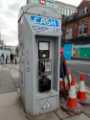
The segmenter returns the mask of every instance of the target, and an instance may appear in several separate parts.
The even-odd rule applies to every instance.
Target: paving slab
[[[76,116],[64,119],[65,120],[90,120],[90,118],[88,118],[85,114],[81,114],[81,115]]]
[[[83,109],[83,113],[86,114],[90,119],[90,106],[84,106]]]
[[[56,111],[56,115],[61,119],[65,119],[65,118],[69,117],[69,114],[68,114],[61,109],[60,109]]]
[[[27,120],[22,110],[19,109],[18,106],[14,106],[12,107],[8,107],[0,108],[0,120]]]
[[[18,94],[15,92],[11,92],[13,93],[1,94],[0,95],[0,120],[27,120],[27,114],[25,113],[24,112],[22,107],[20,103]],[[41,116],[31,117],[30,114],[28,118],[31,120],[59,120],[55,113],[54,112],[50,112],[50,113],[39,115]]]
[[[28,114],[29,115],[26,115],[29,120],[60,120],[57,115],[53,112],[49,112],[51,113],[44,114],[37,116],[34,117]]]
[[[17,94],[18,93],[13,92],[15,93],[0,94],[0,120],[27,120],[25,116],[25,114],[20,104],[19,103],[19,99],[17,98],[19,98]]]
[[[2,69],[0,71],[0,93],[3,94],[4,93],[16,91],[17,87],[16,89],[16,85],[14,81],[11,76],[10,72],[11,71],[7,69],[9,69],[8,66],[4,66],[6,65],[2,66]],[[16,72],[11,73],[13,74]],[[17,80],[17,82],[18,82],[18,81]]]
[[[89,118],[90,116],[90,94],[88,94],[87,97],[86,101],[82,102],[83,109],[82,109],[84,114],[86,114]]]

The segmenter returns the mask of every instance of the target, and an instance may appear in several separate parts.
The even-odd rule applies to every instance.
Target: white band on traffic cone
[[[85,84],[84,81],[80,81],[80,91],[85,92],[86,90]]]
[[[70,83],[71,85],[72,78],[71,74],[69,74],[69,77]]]
[[[59,81],[62,82],[63,80],[61,77]]]
[[[71,86],[69,93],[69,98],[76,98],[76,90],[75,86]]]
[[[64,78],[65,82],[65,87],[69,86],[68,85],[68,82],[67,77]]]

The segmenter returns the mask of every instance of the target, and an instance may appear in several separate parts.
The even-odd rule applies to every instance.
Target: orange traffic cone
[[[70,88],[69,93],[69,98],[67,102],[67,107],[70,109],[75,109],[78,105],[77,97],[76,90],[76,79],[73,75]]]
[[[86,100],[87,99],[86,92],[85,79],[85,75],[82,74],[84,73],[80,73],[80,87],[79,85],[80,88],[78,94],[78,98],[79,98],[81,102]]]

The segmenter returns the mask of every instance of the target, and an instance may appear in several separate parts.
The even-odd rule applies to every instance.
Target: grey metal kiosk
[[[31,5],[27,5],[21,9],[21,14],[19,18],[19,33],[20,53],[20,90],[22,99],[24,104],[25,110],[27,113],[31,113],[33,115],[37,115],[43,113],[49,112],[54,110],[58,108],[59,106],[59,95],[58,84],[60,69],[60,57],[59,53],[61,37],[61,21],[58,17],[57,12],[55,9],[47,7],[43,7]]]

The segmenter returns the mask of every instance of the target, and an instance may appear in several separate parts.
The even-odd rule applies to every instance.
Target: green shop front
[[[73,49],[72,49],[73,51],[72,54],[73,52],[72,57],[75,58],[86,59],[90,59],[90,44],[86,45],[73,45]]]

